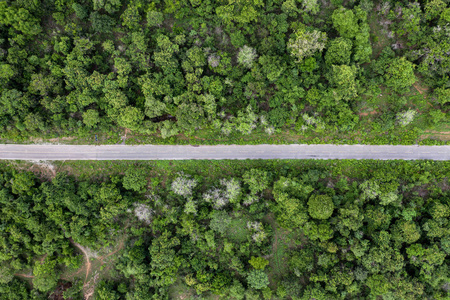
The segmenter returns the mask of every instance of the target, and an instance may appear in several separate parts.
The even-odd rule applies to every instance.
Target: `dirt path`
[[[414,86],[414,88],[421,94],[422,94],[427,91],[427,88],[420,87],[417,83],[412,85]]]
[[[70,239],[70,242],[81,251],[82,251],[85,258],[86,264],[85,262],[86,268],[86,274],[84,284],[86,284],[87,280],[91,267],[90,257],[87,250],[84,247]]]
[[[14,276],[24,277],[25,278],[34,278],[34,276],[33,275],[21,274],[14,274]]]
[[[49,254],[44,254],[42,258],[40,260],[41,264],[42,264],[48,255]]]
[[[100,277],[100,275],[97,269],[99,264],[98,265],[98,261],[102,267],[105,263],[104,260],[110,257],[118,252],[124,248],[125,244],[124,240],[120,241],[113,251],[102,256],[98,256],[96,252],[91,251],[90,249],[83,246],[75,242],[71,239],[69,239],[72,245],[79,249],[83,254],[85,260],[85,264],[75,273],[71,277],[79,274],[83,272],[86,272],[85,278],[83,283],[84,297],[85,300],[89,300],[94,294],[95,288],[97,282]],[[95,258],[95,262],[90,262],[91,258]],[[93,264],[95,264],[95,269],[93,270]],[[92,275],[90,279],[89,278],[90,275]]]
[[[124,240],[121,240],[119,244],[115,250],[103,256],[101,256],[97,258],[101,263],[103,266],[104,262],[104,258],[105,259],[115,254],[119,251],[123,249],[125,244],[124,245]]]

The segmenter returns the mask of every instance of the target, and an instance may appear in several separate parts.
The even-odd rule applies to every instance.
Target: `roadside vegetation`
[[[60,1],[7,0],[0,2],[0,134],[2,142],[38,143],[43,142],[89,144],[129,143],[180,144],[335,143],[395,144],[441,144],[450,141],[449,29],[450,9],[448,0],[410,1],[275,0],[221,1],[68,0]]]
[[[367,161],[258,160],[249,161],[47,162],[34,163],[18,162],[0,162],[0,217],[2,226],[0,232],[0,299],[245,299],[447,299],[450,295],[450,224],[450,163],[423,161]]]

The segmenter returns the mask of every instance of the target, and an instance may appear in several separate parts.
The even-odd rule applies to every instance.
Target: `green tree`
[[[339,65],[341,66],[332,65],[331,71],[329,75],[329,80],[331,84],[335,87],[332,91],[332,95],[336,101],[345,100],[351,100],[357,96],[357,91],[358,83],[356,80],[357,69],[355,66]]]
[[[227,212],[223,211],[214,211],[211,215],[211,220],[209,225],[212,230],[221,234],[224,234],[227,230],[228,229],[230,224],[231,224],[232,219],[228,214]]]
[[[268,286],[269,282],[268,275],[261,270],[253,270],[252,272],[251,270],[247,276],[247,281],[250,286],[255,289],[262,289]]]
[[[317,14],[320,10],[320,5],[318,1],[319,0],[302,0],[303,8],[305,11],[310,13],[314,15]]]
[[[309,198],[308,203],[308,211],[311,217],[315,219],[322,219],[324,220],[329,218],[332,214],[334,209],[334,205],[332,200],[329,196],[325,195],[314,195]]]
[[[331,229],[329,224],[325,223],[321,224],[317,224],[313,222],[309,221],[302,225],[302,229],[306,236],[310,239],[314,241],[316,240],[320,240],[322,242],[329,240],[333,237],[333,230]]]
[[[334,39],[330,42],[325,55],[325,60],[328,66],[335,65],[349,65],[352,47],[352,43],[351,40],[344,38],[341,37]]]
[[[258,61],[261,66],[261,70],[265,73],[267,79],[272,82],[276,81],[281,75],[284,72],[285,68],[281,64],[279,60],[274,56],[270,56],[264,55],[260,57]]]
[[[406,221],[402,220],[396,222],[393,232],[393,237],[397,242],[401,243],[405,242],[409,244],[416,242],[419,238],[420,238],[421,234],[420,230],[416,223],[412,221]]]
[[[83,6],[76,2],[72,4],[72,9],[74,10],[77,17],[77,18],[82,19],[86,19],[88,15],[87,11],[86,10]]]
[[[87,127],[91,128],[94,128],[100,121],[100,119],[98,111],[93,109],[90,109],[82,113],[83,121],[83,122]]]
[[[115,20],[107,15],[104,15],[97,12],[94,12],[90,14],[90,20],[92,27],[96,33],[110,33],[115,25]]]
[[[36,299],[38,296],[29,290],[27,283],[18,279],[14,279],[13,281],[7,284],[0,284],[0,296],[5,299],[12,300],[27,300]]]
[[[119,0],[92,0],[93,4],[94,10],[98,10],[103,9],[107,11],[107,12],[111,14],[117,11],[118,11],[121,6],[121,1]]]
[[[270,180],[270,176],[268,172],[258,169],[252,169],[248,171],[246,171],[243,175],[243,181],[248,185],[250,190],[252,194],[255,194],[261,192],[267,188],[268,188]]]
[[[9,6],[5,0],[0,3],[0,24],[9,25],[26,35],[36,35],[40,33],[42,29],[39,24],[39,20],[32,15],[27,9],[10,5]]]
[[[98,283],[95,289],[95,295],[96,299],[103,300],[118,300],[121,298],[120,296],[114,288],[112,283],[103,280]]]
[[[179,50],[179,45],[172,43],[168,37],[164,35],[158,35],[157,40],[158,50],[154,52],[154,56],[153,56],[156,66],[160,67],[165,74],[174,73],[178,66],[178,62],[174,56]]]
[[[123,187],[128,190],[132,190],[138,192],[139,192],[143,191],[147,184],[146,175],[145,171],[141,169],[132,168],[128,168],[125,173],[125,175],[123,179]]]
[[[274,198],[277,204],[274,208],[274,212],[276,213],[277,220],[283,228],[294,228],[302,226],[309,218],[307,210],[305,206],[307,198],[314,189],[313,187],[302,182],[284,177],[280,177],[280,179],[274,184],[273,191]]]
[[[152,240],[152,243],[149,249],[150,253],[151,261],[151,274],[155,279],[155,284],[162,287],[171,285],[176,281],[178,269],[181,265],[182,261],[181,257],[177,256],[176,252],[174,248],[180,244],[180,240],[176,237],[172,237],[169,232],[165,231],[157,238]]]
[[[191,104],[181,103],[177,108],[176,112],[177,120],[177,124],[179,128],[188,133],[192,133],[197,129],[201,128],[205,121],[204,112],[201,106],[196,104]]]
[[[291,196],[287,193],[280,192],[276,192],[274,195],[275,200],[277,203],[275,210],[277,216],[277,220],[283,228],[293,228],[298,227],[304,224],[308,220],[308,216],[307,211],[302,201]]]
[[[430,0],[432,1],[428,1],[425,6],[425,15],[427,20],[431,20],[437,18],[443,12],[446,7],[446,5],[444,1],[440,0]]]
[[[270,262],[262,257],[254,257],[253,255],[249,261],[249,264],[253,266],[256,270],[260,270],[264,271],[264,269],[269,263]]]
[[[422,19],[424,15],[423,16],[422,10],[419,3],[412,3],[406,7],[402,7],[402,16],[397,33],[400,36],[407,35],[409,40],[414,43],[418,43],[422,37],[420,25]]]
[[[306,247],[300,251],[296,251],[291,254],[291,258],[290,259],[289,264],[293,269],[295,275],[299,277],[303,276],[305,272],[310,272],[313,270],[314,266],[315,259],[314,256],[314,252],[311,247]]]
[[[135,107],[130,106],[126,106],[123,110],[119,117],[118,121],[118,125],[122,127],[128,128],[132,130],[138,131],[139,130],[143,120],[144,119],[144,115],[141,110]]]
[[[359,28],[356,17],[353,11],[342,7],[333,11],[332,17],[333,26],[339,33],[342,38],[352,39],[358,34]]]
[[[160,26],[163,22],[164,21],[164,17],[163,13],[157,11],[151,10],[150,9],[147,13],[146,20],[147,18],[147,26],[152,27]]]
[[[14,278],[14,270],[9,266],[5,264],[1,266],[0,267],[0,284],[7,284],[11,282]]]
[[[121,17],[122,21],[122,25],[127,27],[131,30],[136,30],[140,27],[141,17],[139,13],[139,10],[137,6],[130,3],[120,17]]]
[[[396,58],[391,61],[387,67],[386,71],[384,76],[386,81],[385,82],[386,86],[391,87],[395,91],[401,93],[405,91],[409,88],[416,82],[416,78],[414,72],[414,64],[407,60],[403,57],[399,58]]]
[[[178,127],[175,123],[168,120],[164,120],[166,121],[161,122],[160,133],[161,131],[161,136],[163,139],[168,138],[175,135],[179,134],[180,131]]]
[[[244,24],[252,22],[257,20],[258,15],[257,6],[264,6],[263,1],[259,0],[226,0],[224,5],[218,6],[216,9],[216,13],[218,17],[222,19],[225,23],[230,24],[233,22]]]
[[[11,184],[12,192],[16,194],[32,194],[31,189],[35,184],[35,177],[33,173],[29,172],[14,172],[13,178],[11,180]]]
[[[0,63],[0,78],[2,81],[6,83],[7,82],[16,75],[16,72],[13,66],[9,64]]]
[[[47,256],[43,262],[37,261],[33,267],[33,272],[34,276],[32,281],[33,283],[33,287],[43,292],[47,292],[51,291],[56,288],[59,276],[58,271],[57,273],[56,267],[57,261]]]

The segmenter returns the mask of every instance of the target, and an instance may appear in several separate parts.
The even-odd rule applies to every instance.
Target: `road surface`
[[[9,160],[177,160],[200,159],[214,160],[225,159],[343,159],[414,160],[422,159],[433,160],[450,160],[450,146],[402,146],[382,145],[378,146],[370,145],[302,145],[298,144],[284,145],[229,145],[207,146],[173,145],[138,145],[134,146],[122,145],[104,145],[100,146],[82,145],[30,145],[4,144],[0,147],[0,159]]]

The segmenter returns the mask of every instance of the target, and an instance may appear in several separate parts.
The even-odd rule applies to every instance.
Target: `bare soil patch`
[[[31,161],[33,164],[28,170],[32,172],[36,175],[47,179],[51,179],[55,177],[57,172],[56,171],[55,167],[51,162],[47,161]]]
[[[365,116],[372,115],[380,113],[376,111],[372,111],[370,112],[365,112],[357,114],[360,116]]]
[[[443,141],[450,141],[450,131],[442,131],[428,130],[424,130],[424,133],[426,134],[422,134],[419,138],[419,140],[423,140],[427,138],[433,137],[434,138]]]
[[[26,278],[34,278],[34,276],[30,274],[25,274],[17,273],[13,275],[16,276]]]
[[[77,137],[57,137],[59,138],[54,138],[47,140],[50,142],[55,143],[63,141],[70,141],[75,139]]]

